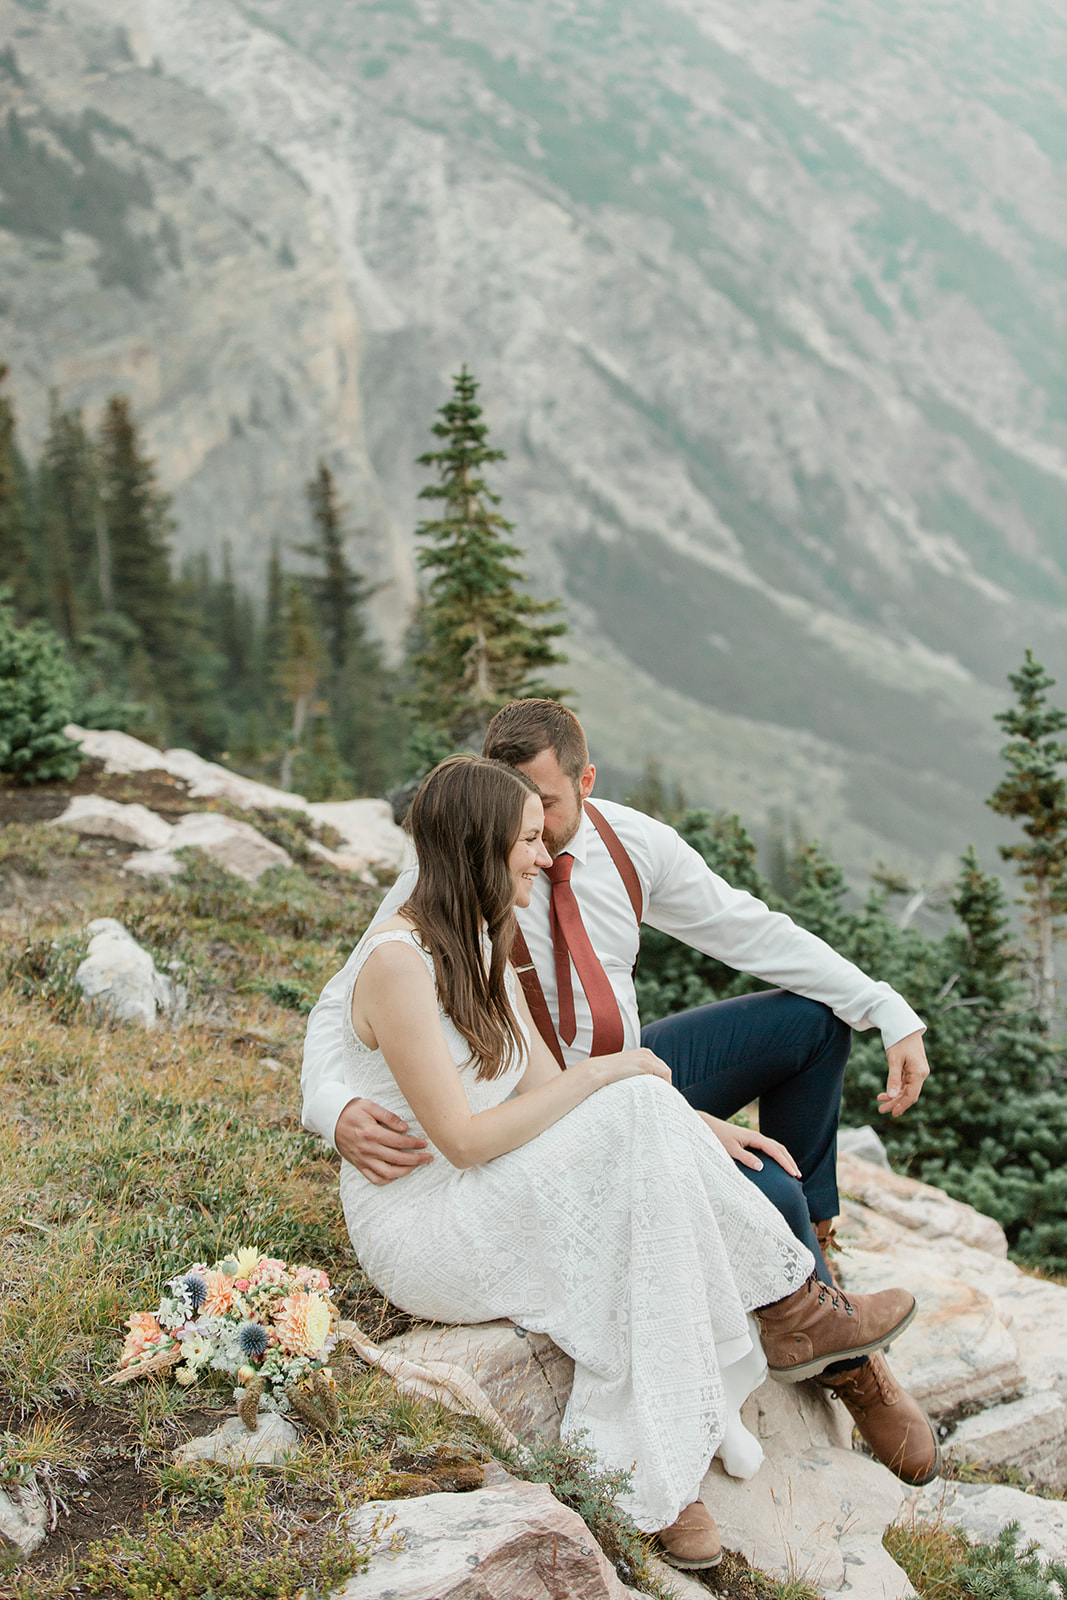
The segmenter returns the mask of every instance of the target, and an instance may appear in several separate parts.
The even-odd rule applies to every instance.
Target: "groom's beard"
[[[565,850],[577,833],[582,817],[582,802],[576,798],[576,812],[574,817],[561,825],[559,829],[551,829],[546,825],[543,835],[545,846],[554,859]]]

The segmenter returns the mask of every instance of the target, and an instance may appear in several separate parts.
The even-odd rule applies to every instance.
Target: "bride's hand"
[[[597,1065],[606,1070],[606,1084],[641,1075],[651,1075],[671,1083],[671,1072],[666,1063],[645,1047],[638,1048],[593,1059]]]

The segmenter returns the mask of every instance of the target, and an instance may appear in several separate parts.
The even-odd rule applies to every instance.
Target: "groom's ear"
[[[581,771],[578,788],[579,796],[581,800],[588,798],[592,791],[595,780],[595,765],[589,764]]]

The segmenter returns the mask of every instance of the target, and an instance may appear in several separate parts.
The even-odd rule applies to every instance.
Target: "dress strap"
[[[433,958],[420,943],[415,929],[392,929],[376,933],[365,934],[351,960],[346,986],[346,1008],[350,1005],[352,992],[362,968],[370,954],[381,944],[391,942],[404,942],[410,944],[424,959],[433,972]]]

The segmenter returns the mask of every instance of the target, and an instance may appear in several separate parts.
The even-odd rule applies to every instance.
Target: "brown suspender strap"
[[[551,1017],[541,983],[533,963],[523,933],[517,926],[511,956],[526,996],[532,1019],[539,1033],[552,1052],[561,1068],[566,1071],[566,1064],[561,1043]]]
[[[585,800],[584,808],[608,851],[627,891],[638,926],[643,921],[643,897],[637,873],[630,858],[615,831],[591,801]]]
[[[567,1070],[563,1050],[521,928],[516,927],[512,958],[524,990],[534,1024],[561,1067]],[[626,889],[638,926],[643,918],[643,897],[636,869],[615,831],[595,806],[586,799],[584,808],[609,853]]]

